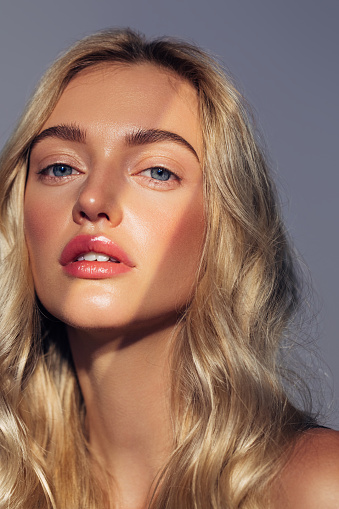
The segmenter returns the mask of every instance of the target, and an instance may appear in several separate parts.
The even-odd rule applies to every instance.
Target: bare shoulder
[[[277,483],[277,491],[275,491],[274,509],[339,509],[339,431],[317,428],[302,433],[288,462],[278,478]]]

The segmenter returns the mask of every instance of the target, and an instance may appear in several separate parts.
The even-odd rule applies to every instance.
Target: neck
[[[133,338],[122,335],[109,338],[105,332],[105,340],[98,341],[98,335],[69,328],[68,334],[79,381],[85,402],[90,445],[94,456],[113,479],[122,501],[119,507],[143,507],[147,501],[152,483],[169,456],[173,445],[170,410],[170,380],[169,357],[170,337],[174,329],[173,324],[162,329]]]

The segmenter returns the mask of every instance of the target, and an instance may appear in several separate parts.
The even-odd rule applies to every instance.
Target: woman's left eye
[[[174,173],[167,169],[162,167],[153,167],[147,169],[140,173],[144,174],[147,172],[150,177],[155,180],[162,181],[166,181],[175,179],[179,179],[178,178]]]

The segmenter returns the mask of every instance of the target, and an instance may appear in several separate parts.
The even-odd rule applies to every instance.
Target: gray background
[[[195,42],[219,57],[232,72],[245,95],[253,106],[270,151],[273,169],[277,174],[287,224],[298,250],[311,271],[318,301],[318,346],[325,363],[322,374],[328,384],[325,411],[329,408],[327,423],[339,429],[338,401],[339,389],[338,359],[339,355],[338,334],[338,215],[337,211],[338,175],[338,125],[339,111],[338,90],[338,1],[275,0],[145,0],[96,1],[82,0],[0,0],[0,146],[5,142],[37,81],[59,52],[81,37],[94,31],[112,26],[129,26],[144,32],[147,36],[174,35]]]

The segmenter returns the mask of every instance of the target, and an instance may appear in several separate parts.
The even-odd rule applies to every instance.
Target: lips
[[[110,277],[130,271],[135,266],[126,253],[116,244],[105,236],[97,236],[81,235],[72,239],[63,250],[59,261],[63,268],[64,272],[73,277],[83,278],[100,279]],[[95,259],[91,256],[84,256],[90,253],[96,253],[105,257],[99,256]],[[107,261],[100,261],[108,259]]]

